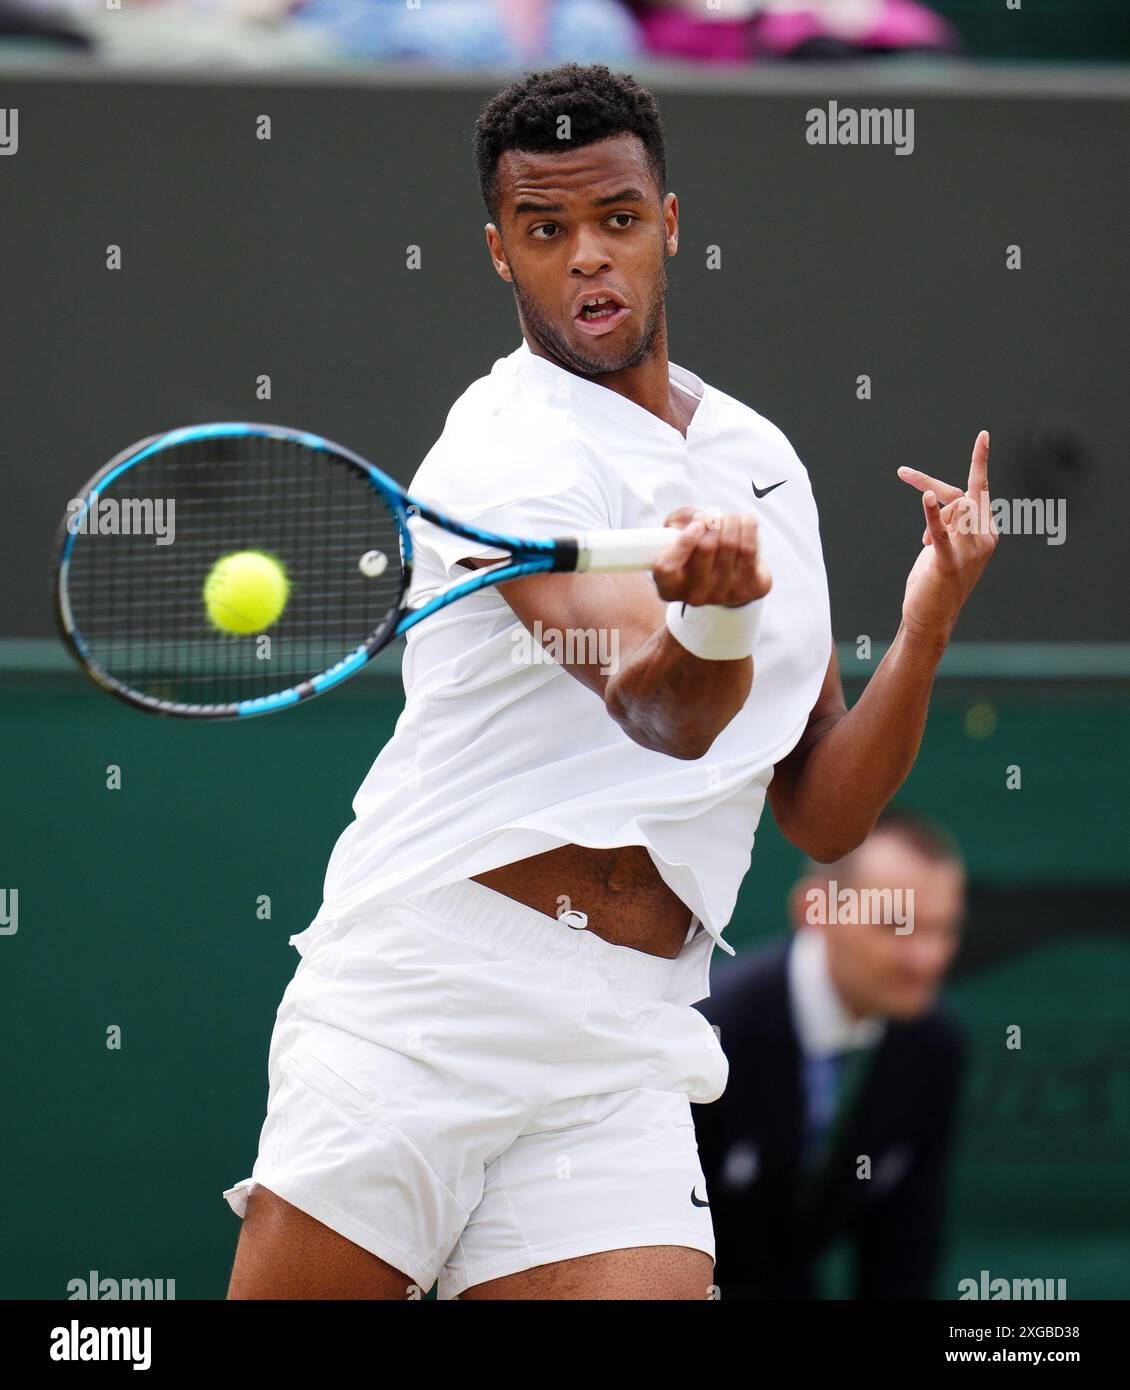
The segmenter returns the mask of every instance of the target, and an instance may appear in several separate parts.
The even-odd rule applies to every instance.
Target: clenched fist
[[[654,562],[652,572],[659,595],[667,601],[678,600],[695,606],[714,605],[740,607],[769,593],[773,580],[760,554],[756,516],[749,513],[721,514],[686,505],[669,514],[664,525],[683,528],[670,546]]]

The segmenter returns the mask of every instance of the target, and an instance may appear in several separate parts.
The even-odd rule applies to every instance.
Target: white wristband
[[[763,611],[764,597],[739,607],[730,607],[714,605],[695,606],[676,601],[667,604],[666,627],[680,644],[699,658],[710,660],[738,660],[753,654],[757,642]]]

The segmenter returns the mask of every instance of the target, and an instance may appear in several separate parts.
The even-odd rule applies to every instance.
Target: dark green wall
[[[265,1103],[267,1045],[277,1001],[299,958],[286,941],[318,907],[323,866],[362,775],[393,727],[401,698],[397,683],[370,676],[280,718],[201,727],[136,715],[73,676],[9,677],[0,683],[6,802],[3,884],[19,888],[19,932],[0,939],[5,1131],[0,1160],[0,1296],[63,1297],[67,1280],[94,1268],[116,1276],[175,1278],[178,1297],[221,1297],[239,1227],[220,1192],[250,1171]],[[950,996],[970,1030],[974,1062],[956,1191],[954,1247],[946,1284],[984,1267],[1007,1274],[1066,1277],[1070,1296],[1125,1294],[1130,1224],[1127,1022],[1130,946],[1117,921],[1091,916],[958,975]],[[962,841],[977,889],[1022,904],[1062,886],[1110,882],[1119,905],[1127,886],[1122,803],[1110,762],[1130,709],[1128,698],[1071,692],[1034,701],[1016,686],[984,684],[967,696],[942,690],[905,799],[944,818]],[[782,899],[798,860],[766,818],[731,936],[740,947],[782,929]],[[986,740],[967,737],[964,718],[973,696],[994,705],[998,731]],[[1004,1056],[1003,1028],[1018,1021],[1025,1029],[1024,1053]],[[1005,763],[1022,764],[1024,790],[1003,791]],[[970,939],[996,931],[992,912],[979,919],[975,901]],[[256,896],[271,895],[272,921],[256,921]],[[123,1050],[106,1050],[105,1029],[121,1026]],[[122,790],[106,790],[107,765],[122,767]]]
[[[981,57],[1037,59],[1047,61],[1126,61],[1130,56],[1130,14],[1124,0],[1027,0],[1016,8],[1008,9],[1008,0],[929,0],[930,6],[950,19],[961,35],[970,53]]]

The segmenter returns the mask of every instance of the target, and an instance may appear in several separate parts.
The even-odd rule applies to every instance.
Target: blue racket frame
[[[441,513],[411,495],[377,467],[349,449],[319,435],[282,426],[245,422],[221,422],[182,427],[140,440],[114,457],[88,482],[82,493],[83,507],[62,525],[57,549],[55,591],[57,624],[63,641],[85,672],[104,690],[147,712],[188,718],[225,719],[253,717],[291,707],[332,689],[361,670],[381,649],[421,621],[457,600],[494,584],[539,573],[574,570],[576,563],[576,543],[549,539],[523,539],[471,526]],[[67,589],[68,572],[73,547],[92,495],[153,455],[168,448],[205,439],[245,437],[254,435],[295,443],[347,462],[364,474],[395,517],[400,534],[402,557],[402,582],[399,606],[363,643],[321,673],[275,693],[226,705],[196,706],[145,695],[115,678],[94,659],[74,621]],[[510,552],[510,559],[451,585],[417,608],[406,610],[403,603],[411,583],[414,552],[409,520],[414,515],[460,537]]]

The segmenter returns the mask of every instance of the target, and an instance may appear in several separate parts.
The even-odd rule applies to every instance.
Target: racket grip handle
[[[642,571],[650,569],[657,556],[671,544],[682,528],[668,528],[612,530],[586,533],[578,537],[577,571],[601,573]]]

